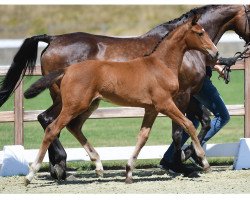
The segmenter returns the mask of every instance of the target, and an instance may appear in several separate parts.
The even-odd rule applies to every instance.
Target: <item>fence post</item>
[[[245,109],[244,132],[244,137],[246,138],[250,138],[250,56],[244,60],[245,76]],[[249,56],[250,54],[249,50],[247,54]]]
[[[14,144],[17,145],[23,145],[24,141],[24,137],[23,122],[23,82],[22,80],[19,86],[15,91],[14,98]]]

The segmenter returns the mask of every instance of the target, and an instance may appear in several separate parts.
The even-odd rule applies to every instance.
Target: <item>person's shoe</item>
[[[168,171],[173,174],[183,174],[183,175],[188,177],[193,176],[191,177],[197,176],[193,173],[196,173],[197,174],[195,169],[194,171],[194,169],[184,165],[184,164],[181,163],[179,164],[172,162],[166,161],[166,160],[162,158],[160,162],[160,167],[165,170]]]

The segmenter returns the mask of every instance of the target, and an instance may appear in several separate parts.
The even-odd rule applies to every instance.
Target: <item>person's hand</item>
[[[221,65],[215,65],[214,68],[219,74],[219,77],[222,77],[224,80],[226,78],[225,75],[223,68]]]

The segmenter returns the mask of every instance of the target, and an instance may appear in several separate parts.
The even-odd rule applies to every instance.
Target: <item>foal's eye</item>
[[[205,34],[202,32],[197,34],[200,36],[203,36]]]

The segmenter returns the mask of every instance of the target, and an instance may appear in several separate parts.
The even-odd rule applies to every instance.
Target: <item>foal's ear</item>
[[[191,22],[192,26],[197,24],[197,23],[201,16],[200,14],[195,14],[192,20],[192,24]]]

